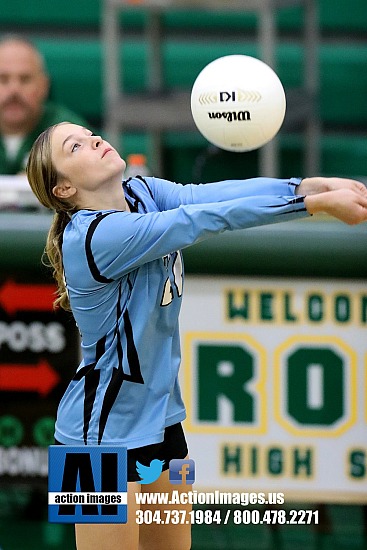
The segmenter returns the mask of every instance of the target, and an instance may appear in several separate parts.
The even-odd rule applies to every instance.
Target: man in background
[[[22,37],[14,36],[8,36],[0,39],[0,175],[7,175],[23,173],[28,157],[29,151],[36,137],[45,129],[51,125],[64,120],[89,127],[86,121],[66,108],[48,101],[50,81],[45,68],[42,56],[32,43]]]

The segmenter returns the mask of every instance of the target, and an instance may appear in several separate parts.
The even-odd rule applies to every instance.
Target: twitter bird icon
[[[141,480],[141,481],[137,482],[143,484],[148,484],[152,483],[157,480],[161,473],[165,461],[162,461],[158,459],[155,459],[150,462],[150,466],[146,466],[142,464],[138,461],[136,461],[136,466],[137,472]]]

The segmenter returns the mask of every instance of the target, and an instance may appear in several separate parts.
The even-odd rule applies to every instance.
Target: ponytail
[[[54,214],[53,220],[47,238],[46,245],[43,257],[43,264],[50,266],[53,270],[53,276],[57,285],[57,292],[58,296],[54,302],[54,306],[55,308],[59,306],[66,310],[70,311],[70,303],[65,281],[62,258],[62,249],[63,233],[65,228],[70,221],[70,217],[68,213],[64,211],[59,211]]]

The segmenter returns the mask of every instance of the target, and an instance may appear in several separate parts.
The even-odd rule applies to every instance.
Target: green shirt
[[[24,171],[28,159],[29,153],[33,143],[40,133],[47,128],[59,122],[66,121],[81,125],[85,127],[89,126],[88,124],[81,116],[77,115],[63,106],[48,102],[45,106],[43,114],[38,124],[33,130],[33,131],[24,138],[21,146],[15,158],[11,159],[7,157],[2,135],[0,135],[0,175],[14,175]]]

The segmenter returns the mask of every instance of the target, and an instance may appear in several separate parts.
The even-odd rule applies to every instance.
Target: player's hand
[[[297,189],[296,194],[307,195],[322,193],[329,191],[335,191],[341,189],[350,189],[363,196],[367,197],[367,187],[363,183],[353,179],[333,177],[327,178],[323,177],[304,178]]]
[[[350,189],[367,197],[367,187],[363,183],[356,180],[345,178],[325,178],[328,191],[331,191],[341,189]]]
[[[310,214],[324,212],[350,225],[355,225],[367,221],[367,195],[363,193],[358,189],[350,188],[342,188],[331,191],[312,195],[305,196],[305,204],[307,209]]]

